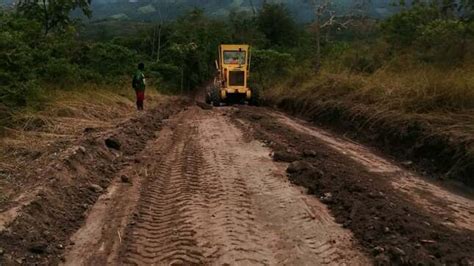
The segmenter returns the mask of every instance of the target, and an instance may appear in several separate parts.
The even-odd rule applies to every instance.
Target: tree
[[[232,35],[232,41],[239,43],[246,43],[251,45],[260,47],[264,45],[265,37],[263,33],[256,27],[256,16],[252,15],[248,12],[242,12],[232,11],[229,16],[229,24]]]
[[[276,46],[285,47],[290,47],[294,45],[298,33],[297,29],[296,24],[289,12],[285,6],[281,4],[270,4],[265,2],[257,17],[257,24],[259,29],[265,36],[268,41],[272,44]]]
[[[27,18],[37,20],[41,22],[43,26],[44,34],[47,35],[52,30],[65,30],[72,22],[70,16],[70,12],[77,9],[81,10],[84,15],[90,17],[92,14],[90,7],[91,0],[19,0],[18,7],[18,11]]]
[[[338,30],[347,28],[347,27],[353,20],[352,18],[355,16],[363,16],[366,10],[368,5],[370,4],[370,0],[361,0],[353,1],[354,3],[351,9],[351,11],[346,14],[338,15],[333,5],[333,1],[329,0],[311,0],[315,17],[315,20],[312,26],[315,33],[316,45],[316,51],[315,66],[316,70],[319,70],[321,66],[321,49],[322,35],[324,30],[328,31],[332,28],[336,27]],[[350,13],[353,12],[354,14]]]

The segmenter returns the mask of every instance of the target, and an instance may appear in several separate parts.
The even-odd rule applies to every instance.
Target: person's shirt
[[[141,91],[145,90],[146,84],[146,82],[144,74],[141,70],[137,70],[137,71],[134,76],[134,88],[135,90],[139,90]]]

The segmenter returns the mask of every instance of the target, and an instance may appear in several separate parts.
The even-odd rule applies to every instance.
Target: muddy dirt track
[[[396,163],[381,157],[367,148],[309,125],[302,121],[265,108],[242,107],[224,107],[205,110],[194,105],[161,115],[155,111],[132,123],[134,130],[118,131],[104,137],[113,141],[99,154],[91,154],[91,158],[75,161],[82,175],[107,176],[98,187],[90,184],[97,181],[89,178],[81,196],[59,203],[55,201],[40,202],[41,210],[48,210],[48,202],[57,207],[48,213],[56,217],[57,223],[38,218],[40,228],[20,213],[25,212],[30,217],[42,212],[17,209],[18,216],[0,230],[0,264],[129,265],[255,265],[296,265],[443,264],[474,265],[474,202],[470,194],[452,192],[404,169]],[[112,166],[105,174],[90,166],[96,158],[112,157],[98,162]],[[34,230],[48,230],[49,238]],[[29,232],[37,234],[33,239],[22,235]],[[57,187],[48,187],[51,193],[62,191]],[[150,119],[155,126],[139,127],[140,123],[150,124]],[[0,219],[5,217],[8,210],[0,213]],[[67,215],[70,208],[74,210],[75,215]],[[69,221],[60,228],[61,219]],[[103,133],[93,139],[103,140]],[[131,128],[127,123],[120,128]],[[86,203],[88,208],[78,208]],[[77,193],[72,188],[68,193]]]

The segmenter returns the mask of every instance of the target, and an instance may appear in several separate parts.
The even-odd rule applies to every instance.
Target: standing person
[[[145,67],[143,62],[138,64],[138,69],[133,77],[132,83],[132,87],[133,87],[136,93],[136,99],[137,109],[139,110],[143,110],[144,108],[145,89],[146,85],[144,73],[143,72]]]

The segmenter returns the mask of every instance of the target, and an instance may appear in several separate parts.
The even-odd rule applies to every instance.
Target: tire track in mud
[[[325,207],[315,199],[307,196],[288,182],[284,173],[285,165],[276,166],[268,155],[269,151],[256,141],[245,143],[243,139],[242,132],[223,118],[217,116],[217,119],[208,119],[200,123],[202,130],[202,139],[215,139],[220,140],[213,142],[201,141],[206,151],[212,151],[212,156],[207,156],[207,161],[217,161],[216,166],[224,166],[225,171],[219,171],[221,180],[232,179],[236,182],[241,181],[245,189],[245,194],[251,207],[248,211],[252,214],[245,219],[253,222],[252,227],[258,230],[259,246],[264,245],[268,250],[270,255],[265,263],[272,264],[307,265],[337,264],[350,263],[354,265],[369,263],[364,256],[356,251],[350,242],[351,235],[336,224]],[[219,132],[219,137],[213,137],[213,132]]]
[[[210,262],[221,263],[232,262],[250,264],[274,264],[272,257],[272,251],[267,246],[268,237],[266,237],[264,228],[255,221],[256,217],[253,209],[253,204],[245,179],[249,176],[242,175],[239,171],[240,165],[235,164],[235,157],[228,153],[221,153],[222,148],[232,147],[236,143],[229,143],[225,140],[219,144],[220,137],[203,134],[202,126],[208,127],[204,119],[200,124],[200,145],[203,152],[203,166],[201,174],[204,178],[203,183],[203,193],[201,198],[205,203],[205,208],[199,213],[206,213],[208,217],[200,217],[198,224],[200,228],[200,245],[205,247],[206,255]],[[207,145],[208,144],[221,146],[221,150]],[[221,130],[229,125],[222,125]],[[215,132],[219,132],[217,127]]]
[[[201,264],[231,264],[258,265],[293,264],[302,265],[350,263],[354,265],[368,264],[368,259],[353,246],[350,233],[336,224],[325,207],[317,201],[289,183],[284,173],[286,165],[275,164],[269,156],[269,150],[257,141],[245,142],[241,131],[224,116],[220,110],[208,112],[193,108],[175,119],[171,144],[167,143],[165,148],[156,148],[156,164],[149,167],[149,176],[143,187],[136,220],[130,224],[122,250],[122,264],[142,265]]]
[[[193,131],[192,127],[178,127],[173,138],[174,145],[169,150],[164,152],[152,171],[148,181],[144,188],[139,205],[138,218],[126,240],[128,242],[124,257],[125,264],[147,265],[160,264],[173,264],[177,263],[188,264],[199,264],[203,263],[203,257],[194,237],[195,233],[189,221],[189,211],[194,207],[193,197],[197,189],[197,183],[196,176],[192,174],[198,167],[197,162],[193,158],[194,149],[190,144],[192,140],[188,130]]]

